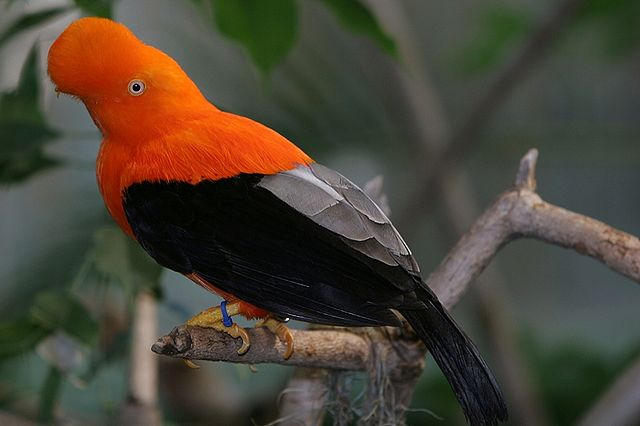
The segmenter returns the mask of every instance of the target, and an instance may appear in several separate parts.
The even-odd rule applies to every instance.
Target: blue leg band
[[[233,321],[230,316],[229,316],[226,308],[227,302],[225,299],[223,302],[222,300],[220,307],[223,319],[223,322],[222,320],[224,326],[229,327],[233,325]]]

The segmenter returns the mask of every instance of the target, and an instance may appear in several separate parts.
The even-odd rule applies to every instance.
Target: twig
[[[418,39],[414,26],[407,16],[404,2],[381,0],[364,0],[373,9],[384,27],[390,32],[398,47],[400,64],[389,61],[385,56],[382,61],[378,50],[365,57],[364,66],[382,73],[386,84],[377,85],[382,92],[382,101],[397,99],[395,103],[387,107],[393,112],[393,118],[401,122],[401,129],[405,132],[403,139],[412,144],[418,154],[417,162],[426,160],[432,151],[440,148],[449,139],[451,128],[445,112],[445,108],[438,93],[428,68],[424,62],[423,48],[417,44]]]
[[[422,174],[418,179],[420,186],[407,198],[408,204],[398,212],[398,223],[404,226],[409,226],[424,213],[424,206],[430,206],[440,186],[438,181],[468,152],[477,141],[480,134],[489,123],[491,118],[517,86],[550,51],[566,26],[578,13],[587,0],[564,0],[558,4],[550,14],[534,31],[522,49],[497,75],[488,89],[474,104],[460,126],[452,133],[447,143],[441,144],[445,147],[430,157],[431,161],[423,167]]]
[[[640,357],[633,365],[618,377],[615,382],[591,408],[577,424],[579,426],[596,426],[605,424],[609,426],[624,426],[636,424],[640,421]]]
[[[161,414],[157,406],[158,358],[147,349],[157,335],[157,303],[154,296],[149,292],[141,290],[136,297],[132,344],[130,358],[129,375],[128,398],[120,413],[120,424],[152,426],[161,424]]]
[[[581,254],[587,255],[606,264],[610,268],[635,281],[640,283],[640,241],[637,237],[615,229],[604,223],[550,204],[542,200],[536,192],[535,167],[538,151],[532,148],[521,161],[514,189],[503,193],[476,222],[472,228],[457,244],[435,272],[430,276],[427,282],[438,295],[445,306],[450,307],[456,304],[466,291],[469,285],[484,269],[502,246],[516,238],[525,237],[539,239],[555,245],[573,249]]]

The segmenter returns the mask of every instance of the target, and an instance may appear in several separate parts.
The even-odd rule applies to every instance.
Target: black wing
[[[185,274],[196,273],[220,289],[275,314],[310,322],[340,325],[398,325],[398,320],[391,308],[424,308],[414,292],[420,281],[417,265],[405,243],[383,213],[360,189],[338,174],[317,164],[274,175],[245,175],[217,181],[204,181],[195,185],[179,182],[144,182],[130,186],[125,193],[125,211],[134,233],[145,250],[161,265]]]

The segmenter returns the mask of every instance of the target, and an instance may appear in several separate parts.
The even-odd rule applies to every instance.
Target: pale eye
[[[145,90],[145,83],[141,80],[135,79],[131,81],[130,81],[128,85],[128,90],[130,94],[134,96],[138,96],[142,94]]]

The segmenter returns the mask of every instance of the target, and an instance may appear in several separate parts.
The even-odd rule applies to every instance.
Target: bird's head
[[[196,114],[203,109],[212,108],[180,66],[170,57],[161,51],[140,41],[131,31],[122,24],[103,18],[88,17],[75,21],[58,37],[49,50],[48,61],[48,72],[58,91],[78,98],[83,101],[100,130],[107,136],[117,133],[134,135],[155,133],[166,121],[186,120],[185,113]]]

